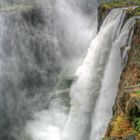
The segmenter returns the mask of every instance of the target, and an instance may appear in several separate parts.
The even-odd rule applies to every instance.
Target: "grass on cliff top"
[[[140,6],[140,0],[118,0],[120,1],[107,2],[103,2],[101,6],[101,7],[105,7],[103,8],[110,10],[108,9],[116,8],[125,7],[136,6]]]

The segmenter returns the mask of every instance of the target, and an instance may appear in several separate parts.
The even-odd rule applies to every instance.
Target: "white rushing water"
[[[109,122],[111,120],[112,116],[112,108],[115,101],[115,98],[117,94],[119,81],[120,81],[120,77],[123,69],[123,64],[125,63],[127,56],[126,49],[128,52],[128,47],[130,50],[131,45],[130,28],[131,30],[135,22],[135,20],[129,20],[119,32],[119,34],[115,41],[114,40],[113,44],[109,58],[105,71],[104,76],[102,82],[102,86],[100,92],[99,98],[98,98],[96,106],[93,114],[92,123],[92,127],[91,140],[98,140],[104,135]],[[125,48],[124,54],[121,58],[121,48],[122,46],[125,46]]]
[[[87,55],[84,60],[83,64],[79,67],[76,73],[77,78],[75,82],[73,83],[70,94],[71,96],[71,107],[70,112],[67,123],[66,124],[64,132],[64,140],[80,140],[91,139],[89,138],[88,138],[90,134],[90,129],[92,128],[91,123],[92,115],[94,108],[96,104],[96,100],[100,93],[101,83],[106,65],[108,60],[108,57],[110,53],[113,43],[113,42],[116,38],[116,35],[121,22],[124,10],[125,9],[115,9],[110,12],[110,13],[105,20],[101,29],[97,36],[92,41],[88,51]]]
[[[124,58],[121,60],[121,55],[120,48],[127,45],[129,39],[130,31],[134,23],[132,20],[127,22],[123,28],[121,29],[124,17],[125,17],[125,9],[113,9],[110,13],[106,18],[99,32],[96,36],[92,41],[89,48],[86,56],[81,66],[77,69],[74,81],[70,89],[66,85],[61,87],[61,84],[58,84],[58,86],[54,92],[54,96],[50,104],[48,109],[34,114],[34,120],[28,122],[25,130],[28,135],[30,135],[33,140],[95,140],[99,140],[104,134],[108,123],[112,116],[112,107],[115,100],[116,95],[119,81],[122,70],[122,66],[124,59],[125,61],[126,54],[124,54]],[[65,83],[68,79],[63,75],[59,82]],[[125,50],[130,47],[130,43],[129,45]]]

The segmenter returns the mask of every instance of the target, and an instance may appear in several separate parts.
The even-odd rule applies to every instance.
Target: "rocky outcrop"
[[[127,64],[122,74],[119,85],[118,92],[113,110],[113,117],[109,124],[104,140],[140,140],[140,96],[139,92],[138,94],[133,93],[133,90],[135,91],[136,87],[132,90],[128,89],[134,86],[132,85],[136,85],[140,83],[140,21],[138,18],[134,26],[134,31],[132,39],[132,48],[130,49]],[[131,17],[140,15],[140,10],[139,5],[140,7],[140,1],[135,0],[133,1],[126,1],[121,2],[117,1],[118,2],[104,3],[99,6],[99,14],[98,18],[99,24],[99,28],[102,23],[104,19],[107,15],[111,9],[121,7],[128,7],[124,21],[124,23]],[[137,8],[133,9],[132,6],[137,6]],[[132,92],[127,92],[130,91]]]

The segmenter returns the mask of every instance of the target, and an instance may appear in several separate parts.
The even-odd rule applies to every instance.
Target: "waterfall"
[[[13,10],[0,13],[0,95],[0,133],[0,139],[5,140],[91,140],[100,140],[104,135],[108,124],[112,116],[112,109],[115,99],[121,74],[126,64],[128,57],[128,52],[131,47],[131,41],[133,33],[133,26],[137,17],[130,18],[124,25],[124,20],[126,12],[126,8],[119,8],[111,10],[102,24],[97,34],[97,0],[38,0],[11,0],[0,0],[2,6],[12,7],[15,4],[17,8],[19,4],[26,6],[27,5],[34,8],[19,11]]]
[[[54,91],[54,96],[51,101],[48,109],[34,114],[34,120],[28,122],[25,129],[26,133],[32,136],[33,140],[44,140],[42,139],[52,140],[99,140],[104,134],[108,123],[112,116],[112,107],[115,99],[119,81],[122,70],[122,64],[125,59],[121,59],[121,55],[120,48],[127,44],[132,26],[134,22],[130,24],[126,23],[122,29],[123,20],[125,16],[125,9],[118,9],[113,9],[108,15],[104,21],[99,32],[93,40],[92,40],[86,56],[83,61],[82,65],[77,69],[74,80],[72,84],[71,88],[69,88],[70,84],[69,78],[62,75],[62,78],[59,79],[60,81]],[[68,85],[63,83],[67,83],[68,81]]]
[[[122,9],[113,9],[107,17],[103,24],[103,25],[97,36],[93,39],[89,48],[88,51],[87,55],[84,60],[83,64],[79,67],[76,73],[77,78],[73,84],[71,88],[70,94],[71,96],[71,107],[67,123],[66,124],[64,132],[64,140],[82,140],[89,139],[88,137],[90,134],[90,129],[92,129],[91,123],[92,115],[96,101],[100,93],[101,83],[104,73],[104,72],[113,43],[113,42],[116,38],[116,34],[119,26],[121,26],[120,23],[122,19],[121,20],[124,10]]]
[[[119,80],[120,82],[120,77],[123,70],[123,65],[126,61],[125,58],[127,58],[127,54],[126,51],[128,51],[128,47],[130,49],[131,45],[132,33],[133,33],[131,30],[135,22],[136,21],[131,19],[127,21],[124,26],[119,32],[119,34],[115,41],[113,42],[111,51],[104,74],[104,76],[102,80],[102,84],[99,97],[96,104],[92,119],[92,125],[91,140],[98,140],[102,137],[101,136],[105,135],[106,127],[107,129],[108,124],[112,117],[112,108],[114,104],[116,95],[117,95]],[[123,46],[125,46],[124,56],[121,56],[121,48]],[[124,18],[125,17],[123,17],[122,22]]]

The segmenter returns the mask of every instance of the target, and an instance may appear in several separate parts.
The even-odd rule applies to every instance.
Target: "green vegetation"
[[[135,118],[134,121],[134,126],[135,130],[140,132],[140,116],[139,118]]]
[[[140,15],[140,7],[138,7],[134,10],[135,12],[134,16],[136,16]]]
[[[140,94],[140,90],[134,92],[137,94]]]
[[[118,1],[108,2],[103,2],[103,5],[102,3],[101,7],[105,7],[104,8],[109,10],[109,9],[123,7],[127,7],[136,6],[140,6],[140,1],[138,0],[122,0]],[[138,10],[140,13],[139,9]]]
[[[110,3],[103,3],[102,6],[106,9],[110,9],[115,8],[128,6],[127,3],[121,2],[112,2]]]
[[[110,10],[114,8],[118,8],[127,7],[128,9],[126,11],[126,16],[124,20],[125,21],[130,18],[134,16],[139,16],[140,14],[140,0],[121,0],[119,1],[108,2],[104,2],[99,6],[99,10],[98,17],[99,26],[98,28],[100,27],[103,21],[110,11]],[[131,7],[134,7],[135,5],[136,7],[135,9]]]

